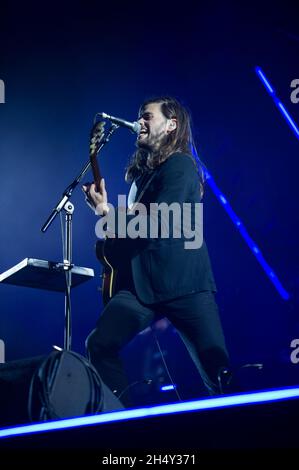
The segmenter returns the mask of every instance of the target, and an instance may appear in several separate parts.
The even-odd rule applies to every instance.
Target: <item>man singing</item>
[[[188,247],[183,223],[179,233],[173,217],[168,218],[168,237],[163,236],[164,217],[158,216],[158,236],[153,236],[148,229],[146,237],[130,238],[128,234],[126,239],[118,238],[117,229],[114,242],[122,246],[114,295],[104,308],[95,328],[88,337],[86,343],[90,361],[95,366],[104,382],[119,395],[128,386],[120,357],[120,350],[139,333],[161,317],[166,317],[177,330],[185,344],[210,394],[223,393],[223,378],[228,379],[229,360],[214,294],[216,289],[207,249],[205,242]],[[137,149],[127,170],[126,179],[132,183],[129,195],[129,206],[137,202],[149,209],[153,204],[169,206],[174,203],[183,210],[188,206],[193,222],[202,199],[203,191],[203,172],[197,166],[192,154],[192,137],[189,113],[175,98],[161,97],[144,102],[139,111],[138,121],[141,127],[136,144]],[[100,216],[109,216],[108,196],[102,179],[98,193],[94,184],[83,186],[89,202]],[[132,220],[133,214],[127,211],[125,219],[127,225]],[[145,219],[150,221],[148,214]]]

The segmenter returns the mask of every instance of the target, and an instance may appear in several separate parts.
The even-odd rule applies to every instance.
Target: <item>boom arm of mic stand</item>
[[[55,218],[58,214],[64,207],[67,202],[71,196],[73,191],[82,179],[88,170],[90,169],[91,163],[89,160],[84,166],[78,175],[74,180],[64,191],[62,197],[53,210],[41,229],[42,232],[45,233]],[[100,144],[97,154],[99,154],[101,150],[109,141],[111,137],[117,128],[120,126],[116,124],[112,124],[107,134],[103,140]]]

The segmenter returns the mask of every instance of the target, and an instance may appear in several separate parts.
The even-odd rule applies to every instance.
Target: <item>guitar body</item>
[[[118,272],[117,267],[117,262],[115,254],[115,239],[103,239],[103,240],[97,240],[95,249],[97,258],[101,263],[103,268],[102,271],[102,285],[101,289],[103,302],[105,306],[113,296],[115,292]]]

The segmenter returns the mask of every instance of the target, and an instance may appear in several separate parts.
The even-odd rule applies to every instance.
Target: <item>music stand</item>
[[[17,264],[4,272],[0,274],[0,283],[22,286],[59,292],[65,292],[65,269],[63,263],[38,259],[32,258],[26,258]],[[72,287],[75,287],[94,277],[94,273],[93,269],[84,267],[73,266],[71,269],[72,275]]]
[[[65,293],[69,285],[73,288],[81,284],[94,277],[94,273],[93,269],[71,265],[65,262],[64,263],[31,258],[26,258],[6,271],[0,274],[0,283],[4,283],[21,286],[41,289]],[[71,328],[70,305],[66,305],[65,325],[64,334],[64,349],[69,350],[71,345]],[[67,276],[71,276],[71,283],[68,284]],[[65,302],[69,302],[66,298]]]

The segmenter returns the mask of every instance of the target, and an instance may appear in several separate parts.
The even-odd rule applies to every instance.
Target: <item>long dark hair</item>
[[[144,102],[139,109],[139,115],[142,115],[146,106],[153,103],[159,103],[161,106],[161,111],[167,119],[177,118],[177,126],[175,130],[171,132],[165,137],[165,141],[162,143],[157,152],[153,152],[143,148],[138,148],[133,155],[131,161],[126,170],[126,181],[131,181],[140,175],[150,170],[154,169],[167,159],[173,153],[178,152],[190,155],[193,159],[198,171],[200,182],[200,190],[203,195],[204,174],[203,170],[197,163],[198,159],[192,134],[190,114],[185,107],[174,98],[166,96],[149,99]]]

